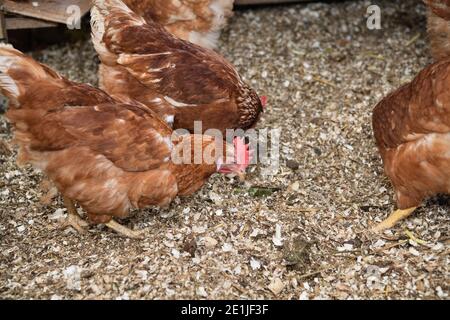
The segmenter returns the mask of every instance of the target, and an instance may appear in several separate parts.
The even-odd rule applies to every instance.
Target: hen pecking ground
[[[274,177],[262,177],[259,168],[255,166],[244,185],[216,174],[195,196],[176,200],[167,210],[140,211],[124,223],[135,228],[151,228],[142,242],[124,239],[102,227],[92,227],[85,236],[60,227],[65,214],[60,198],[45,206],[39,201],[45,191],[39,174],[28,168],[18,168],[15,163],[15,153],[11,146],[11,129],[2,114],[0,121],[0,298],[100,299],[241,298],[311,299],[318,298],[449,298],[449,198],[444,196],[431,199],[411,218],[381,236],[371,234],[368,229],[388,215],[395,206],[392,188],[383,174],[381,163],[372,137],[371,109],[385,94],[413,78],[416,73],[430,62],[426,32],[425,8],[419,0],[397,1],[378,1],[381,8],[382,30],[367,30],[365,15],[369,1],[347,1],[276,6],[238,10],[222,38],[219,50],[231,60],[260,93],[269,96],[269,106],[258,128],[281,128],[281,168]],[[95,84],[98,60],[89,40],[73,44],[62,44],[31,54],[74,80]]]

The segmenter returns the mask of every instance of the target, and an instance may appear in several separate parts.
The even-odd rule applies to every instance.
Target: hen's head
[[[233,146],[230,145],[226,147],[227,154],[224,160],[220,158],[217,163],[217,172],[224,174],[231,174],[233,173],[239,176],[242,181],[248,166],[249,166],[253,156],[253,150],[250,150],[249,146],[245,143],[243,138],[239,137],[235,137],[233,141]]]

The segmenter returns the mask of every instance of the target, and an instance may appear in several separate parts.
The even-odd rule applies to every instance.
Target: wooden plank
[[[45,28],[58,26],[58,24],[57,23],[40,20],[32,18],[20,17],[6,17],[6,30],[30,29]]]
[[[88,12],[91,6],[91,0],[85,0],[29,0],[17,2],[10,0],[4,0],[4,7],[6,12],[14,13],[29,17],[65,24],[74,12],[67,12],[68,8],[73,5],[78,6],[80,9],[81,17]]]
[[[6,27],[5,16],[1,10],[1,7],[0,9],[0,41],[3,40],[8,41],[8,35],[6,32]]]

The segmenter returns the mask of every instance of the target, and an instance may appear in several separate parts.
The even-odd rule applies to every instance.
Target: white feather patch
[[[17,62],[17,57],[11,56],[0,55],[0,87],[7,92],[10,98],[17,99],[20,94],[19,89],[16,83],[13,78],[12,78],[7,74],[12,65]]]
[[[91,36],[94,47],[100,57],[104,59],[107,57],[111,58],[111,54],[105,45],[103,41],[103,37],[105,32],[104,17],[100,12],[97,7],[93,6],[91,10]]]
[[[217,46],[220,35],[220,32],[214,32],[202,33],[194,31],[189,32],[189,38],[188,40],[192,43],[196,44],[205,48],[211,49],[215,49]]]
[[[170,135],[169,137],[165,137],[163,138],[164,144],[165,142],[168,147],[170,151],[171,150],[173,149],[173,145]]]
[[[95,0],[92,7],[91,12],[91,35],[92,39],[95,49],[101,58],[106,59],[113,59],[112,54],[106,47],[103,41],[103,38],[106,31],[105,18],[110,14],[112,9],[118,9],[123,11],[129,14],[128,22],[137,25],[145,25],[145,20],[141,17],[137,15],[126,6],[122,1],[118,0]],[[121,30],[115,30],[111,29],[113,30],[109,30],[114,38],[114,34]]]
[[[7,92],[7,94],[10,98],[17,99],[20,93],[19,94],[19,89],[17,85],[13,79],[9,76],[6,74],[1,73],[3,74],[0,74],[0,87]]]
[[[164,99],[170,104],[175,107],[185,107],[196,106],[193,104],[186,104],[175,100],[167,96],[165,96]]]
[[[173,125],[174,119],[174,115],[167,115],[165,118],[166,123],[167,123],[171,126]]]

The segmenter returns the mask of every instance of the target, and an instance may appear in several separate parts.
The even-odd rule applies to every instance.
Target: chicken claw
[[[88,226],[88,223],[81,218],[78,213],[76,209],[72,200],[66,197],[64,197],[64,203],[67,209],[68,214],[66,220],[64,224],[64,227],[72,227],[81,234],[85,233],[86,231],[84,228]]]
[[[108,221],[110,222],[105,223],[105,225],[118,233],[123,236],[126,237],[133,239],[144,239],[144,235],[143,235],[147,230],[148,229],[138,230],[132,230],[124,226],[113,220]]]
[[[41,204],[44,205],[50,205],[53,199],[58,195],[58,191],[56,187],[51,187],[45,194],[41,196],[40,201]]]
[[[403,210],[397,210],[394,212],[386,219],[380,223],[375,227],[372,230],[375,232],[379,232],[389,228],[391,228],[399,221],[411,215],[417,208],[418,207],[413,207]]]

